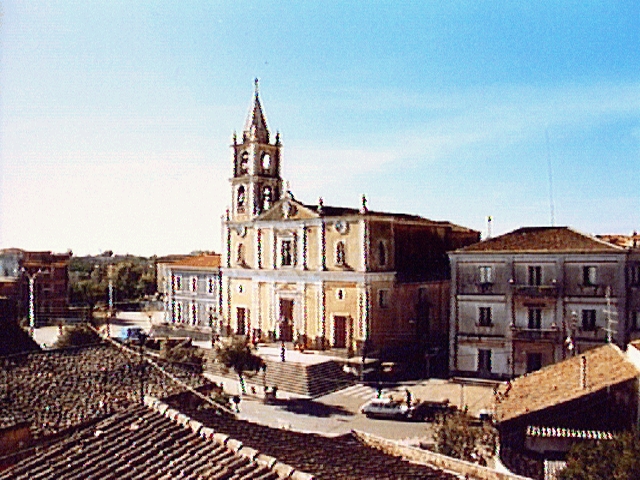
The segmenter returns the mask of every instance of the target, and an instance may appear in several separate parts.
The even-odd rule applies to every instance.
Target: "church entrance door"
[[[279,336],[280,340],[285,342],[289,342],[293,341],[293,325],[294,321],[293,317],[294,305],[294,300],[286,299],[280,299],[280,315]]]
[[[237,327],[236,334],[240,335],[244,335],[246,332],[245,333],[246,323],[246,309],[242,307],[237,307]]]
[[[334,340],[333,344],[334,348],[346,348],[347,340],[347,317],[343,316],[334,316]]]

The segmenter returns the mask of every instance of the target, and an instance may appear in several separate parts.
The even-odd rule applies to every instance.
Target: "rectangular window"
[[[542,284],[542,266],[528,266],[528,285],[533,286],[538,286]]]
[[[597,270],[595,266],[584,266],[583,269],[583,285],[588,286],[592,286],[596,285],[597,280],[596,275]]]
[[[478,323],[481,326],[491,326],[492,322],[491,307],[479,307],[478,314],[479,312]]]
[[[176,302],[175,304],[175,308],[174,321],[177,323],[182,323],[182,303],[180,302]]]
[[[207,280],[207,293],[211,295],[213,295],[215,292],[215,282],[213,277],[208,277]]]
[[[191,323],[194,325],[198,324],[198,308],[196,303],[195,302],[191,304]]]
[[[192,276],[191,279],[191,292],[193,293],[197,293],[198,289],[198,279],[196,276]]]
[[[531,329],[537,329],[537,330],[541,329],[542,321],[542,309],[538,308],[529,308],[528,313],[528,328]]]
[[[491,372],[492,365],[491,364],[491,349],[478,349],[478,372],[487,373]]]
[[[378,304],[380,308],[384,308],[388,307],[388,300],[389,292],[390,291],[382,289],[378,291]]]
[[[281,266],[293,266],[293,246],[291,240],[283,240],[281,243]]]
[[[587,331],[594,331],[596,328],[596,309],[586,309],[582,311],[582,330]]]
[[[345,265],[346,263],[346,253],[345,246],[344,242],[340,241],[336,244],[336,264],[339,265]]]
[[[181,291],[182,289],[182,277],[181,275],[177,275],[175,276],[174,277],[174,291]]]
[[[630,278],[629,278],[631,286],[640,286],[640,264],[630,265]]]
[[[492,267],[490,266],[480,266],[479,269],[479,275],[480,283],[483,284],[493,283]]]

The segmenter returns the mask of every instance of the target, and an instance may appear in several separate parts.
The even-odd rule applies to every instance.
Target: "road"
[[[268,404],[263,403],[261,392],[256,387],[256,394],[252,394],[250,389],[247,395],[242,396],[239,418],[277,428],[329,435],[341,435],[357,430],[396,440],[406,440],[409,444],[432,438],[433,429],[431,424],[424,422],[414,422],[380,419],[369,419],[359,412],[360,407],[367,401],[377,396],[375,388],[366,385],[358,384],[316,399],[303,398],[284,392],[278,392],[278,401]],[[233,395],[239,392],[238,382],[232,379],[212,376],[210,378],[219,383],[223,383],[225,391]]]
[[[124,329],[131,327],[140,327],[148,333],[150,331],[151,325],[148,317],[144,313],[130,312],[122,312],[110,325],[110,337],[118,337]],[[49,348],[54,345],[59,335],[59,327],[55,326],[46,326],[36,328],[34,332],[34,336],[37,343],[44,348]]]

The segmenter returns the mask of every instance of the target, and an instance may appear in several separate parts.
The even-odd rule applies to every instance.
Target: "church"
[[[364,196],[358,209],[325,205],[320,198],[317,204],[303,203],[284,187],[281,172],[282,146],[279,133],[272,139],[260,100],[257,82],[252,107],[240,138],[234,133],[232,148],[231,207],[222,223],[226,244],[222,267],[223,323],[221,333],[246,335],[254,341],[290,341],[303,349],[340,350],[347,355],[362,355],[411,346],[423,350],[446,349],[449,308],[449,266],[447,252],[477,242],[480,236],[479,232],[444,221],[433,221],[414,215],[370,211]]]

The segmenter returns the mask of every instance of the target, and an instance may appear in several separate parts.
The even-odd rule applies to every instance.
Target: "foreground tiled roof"
[[[39,351],[40,349],[39,345],[21,328],[16,324],[10,321],[5,322],[3,323],[0,319],[0,356],[4,356],[22,352],[35,351]]]
[[[619,348],[611,343],[589,350],[579,355],[520,377],[498,391],[496,409],[496,421],[504,422],[568,402],[640,376],[638,369],[630,362]],[[582,357],[586,358],[586,388],[581,384],[583,363]]]
[[[170,405],[206,426],[230,436],[247,446],[274,457],[298,470],[312,474],[316,479],[339,480],[444,479],[453,480],[457,477],[434,467],[415,464],[366,445],[354,434],[350,434],[334,437],[277,429],[230,417],[220,415],[214,410],[206,407],[189,393],[183,393],[166,400]]]
[[[311,477],[258,452],[222,435],[218,435],[185,417],[167,410],[165,405],[158,410],[143,406],[133,407],[122,413],[114,414],[95,424],[80,430],[61,441],[40,449],[0,474],[1,480],[30,480],[35,478],[43,480],[76,479],[111,480],[209,479],[247,479],[276,480],[280,478],[307,479]]]
[[[0,369],[3,383],[0,388],[0,422],[30,422],[33,438],[58,433],[115,412],[123,411],[140,400],[141,370],[139,356],[109,345],[99,345],[90,347],[48,351],[0,357]],[[163,397],[184,391],[183,387],[170,379],[157,369],[147,366],[144,378],[145,392],[156,397]],[[164,369],[187,384],[196,387],[208,383],[202,376],[179,367],[163,364]]]
[[[528,253],[562,252],[575,253],[615,253],[624,252],[624,249],[599,239],[576,231],[568,227],[524,227],[503,235],[496,237],[459,249],[455,253],[505,253],[509,252]]]

